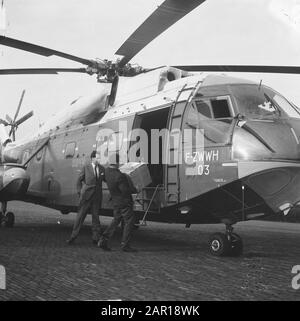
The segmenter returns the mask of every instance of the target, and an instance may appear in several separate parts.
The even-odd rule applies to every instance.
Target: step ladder
[[[138,193],[134,199],[135,207],[136,211],[145,211],[155,213],[159,213],[161,208],[161,199],[159,198],[159,192],[164,190],[162,183],[157,185],[152,187],[145,187]],[[157,198],[154,197],[158,196]]]
[[[167,123],[167,127],[170,133],[173,133],[177,131],[179,136],[174,145],[174,140],[168,139],[167,152],[166,158],[167,162],[165,168],[166,203],[170,206],[179,203],[180,199],[180,188],[179,167],[178,162],[182,156],[181,153],[181,147],[182,143],[181,138],[181,132],[183,120],[183,116],[187,107],[198,90],[203,81],[198,81],[195,86],[189,87],[185,84],[179,91],[177,96],[174,102],[170,108],[169,116]],[[188,98],[181,101],[180,98],[182,93],[189,91]]]
[[[153,210],[151,210],[151,206],[155,198],[155,197],[158,193],[159,189],[162,189],[162,185],[158,184],[155,188],[151,198],[149,199],[142,199],[143,203],[143,209],[144,207],[145,201],[149,203],[148,204],[141,222],[138,224],[141,226],[145,226],[147,225],[146,218],[149,212],[153,212]],[[158,209],[159,212],[160,208],[160,206]],[[156,212],[155,210],[154,212]]]

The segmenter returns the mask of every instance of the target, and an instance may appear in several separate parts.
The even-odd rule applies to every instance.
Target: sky
[[[153,41],[131,61],[147,68],[165,65],[211,64],[300,65],[300,0],[207,0]],[[0,31],[3,35],[73,54],[85,58],[115,59],[114,53],[130,35],[163,1],[159,0],[47,0],[3,0],[6,11],[6,29]],[[102,89],[103,85],[96,82],[95,77],[82,74],[63,74],[55,75],[14,75],[0,76],[0,118],[4,118],[6,114],[14,116],[22,90],[26,89],[20,117],[32,109],[35,113],[32,118],[20,126],[17,133],[17,138],[28,136],[38,130],[39,124],[44,122],[75,99]],[[79,64],[57,57],[45,57],[6,47],[0,45],[0,68],[61,67],[83,67]],[[259,81],[274,88],[300,107],[300,75],[264,74],[251,74],[239,73],[234,75],[243,78]]]

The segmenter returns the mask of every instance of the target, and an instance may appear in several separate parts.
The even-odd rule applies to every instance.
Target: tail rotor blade
[[[4,124],[2,125],[7,126],[9,125],[9,123],[2,119],[0,119],[0,124]]]
[[[25,88],[22,92],[21,96],[16,112],[14,117],[13,122],[15,122],[18,116],[20,109],[20,108],[22,104],[23,99],[25,94]]]
[[[12,126],[9,133],[9,137],[12,137],[14,142],[15,139],[15,133],[14,135],[15,130],[14,126]]]
[[[7,119],[8,123],[12,123],[13,122],[12,118],[8,115],[6,115],[6,121]]]
[[[25,115],[19,119],[19,120],[15,122],[15,125],[18,126],[24,122],[28,119],[33,116],[34,112],[33,114],[33,111],[31,111]]]

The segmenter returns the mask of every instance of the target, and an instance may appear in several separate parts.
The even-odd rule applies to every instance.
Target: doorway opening
[[[159,133],[163,129],[167,129],[167,123],[169,111],[169,108],[164,108],[159,110],[149,112],[137,115],[134,124],[134,128],[137,129],[139,128],[142,129],[146,132],[148,140],[148,166],[149,170],[152,180],[151,186],[156,186],[163,183],[163,155],[166,151],[163,150],[163,136],[161,135],[158,136],[158,145],[156,140],[152,140],[155,146],[151,146],[151,130],[156,129]],[[139,136],[136,141],[131,141],[131,145],[139,141]],[[151,154],[154,150],[158,154],[154,156]],[[155,164],[150,160],[156,160]],[[137,152],[137,156],[139,156],[139,152]]]

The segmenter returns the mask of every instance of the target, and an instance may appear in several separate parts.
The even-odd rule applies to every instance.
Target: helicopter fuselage
[[[232,222],[281,213],[287,214],[300,200],[300,145],[300,115],[298,110],[281,95],[268,87],[240,79],[214,75],[187,75],[170,67],[158,71],[133,77],[119,94],[113,107],[106,109],[104,96],[100,93],[98,121],[86,125],[81,122],[69,123],[65,126],[48,129],[31,139],[6,148],[5,155],[9,159],[21,164],[46,140],[51,139],[26,166],[30,182],[27,193],[15,198],[57,209],[65,213],[76,211],[78,202],[76,182],[81,166],[87,161],[91,151],[95,149],[101,154],[124,151],[127,156],[133,149],[137,161],[146,162],[153,182],[135,196],[135,209],[142,217],[147,210],[147,220],[188,224],[201,223],[217,223],[227,219]],[[103,191],[102,215],[110,214],[112,209],[109,193],[104,182]],[[147,136],[147,146],[141,144],[142,134]]]

